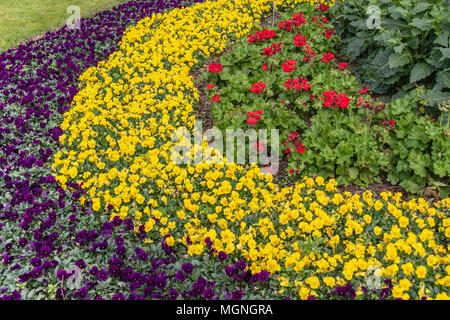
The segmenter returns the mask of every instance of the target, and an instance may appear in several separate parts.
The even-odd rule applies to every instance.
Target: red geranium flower
[[[358,99],[358,103],[355,105],[358,106],[362,105],[365,101],[365,100],[360,97]]]
[[[282,64],[282,68],[285,73],[293,71],[296,69],[295,63],[296,65],[296,62],[297,61],[288,59],[285,63]]]
[[[218,102],[220,99],[220,95],[215,95],[212,97],[212,101],[214,102]]]
[[[304,45],[304,50],[307,54],[308,55],[316,56],[318,54],[314,52],[311,47],[310,47],[306,45],[305,47]]]
[[[281,44],[284,44],[281,42],[279,43],[275,43],[271,46],[264,49],[263,48],[262,54],[268,56],[273,56],[273,55],[281,50]]]
[[[342,108],[347,108],[349,104],[350,99],[349,98],[346,94],[342,93],[337,96],[337,100],[335,104],[337,106],[338,106]]]
[[[364,88],[362,89],[357,93],[362,94],[363,94],[369,90],[371,88]]]
[[[262,117],[261,116],[259,116],[263,114],[263,110],[256,110],[252,112],[248,112],[247,115],[248,115],[247,122],[248,123],[252,125],[253,125],[257,124],[258,120]]]
[[[294,17],[286,21],[281,21],[279,24],[279,28],[284,29],[287,31],[292,31],[294,25],[298,27],[307,22],[305,20],[303,14],[304,13],[299,12],[301,13],[295,14],[292,16]]]
[[[208,84],[206,88],[207,88],[208,92],[213,86],[214,88],[214,84],[212,83],[211,83],[209,84]]]
[[[347,68],[348,66],[346,62],[343,62],[339,64],[339,69],[341,69],[342,70]]]
[[[221,64],[211,63],[213,64],[210,64],[208,69],[209,71],[209,72],[213,73],[217,73],[223,70],[223,68]]]
[[[310,89],[311,85],[308,83],[306,78],[300,77],[301,78],[294,79],[290,79],[290,78],[284,83],[284,87],[289,90],[290,89],[294,89],[298,91],[299,90],[303,88],[305,90],[303,91],[308,91]]]
[[[256,41],[258,41],[260,42],[265,39],[269,39],[274,37],[276,36],[276,32],[273,30],[272,30],[265,29],[260,32],[256,31],[255,35],[251,34],[248,35],[248,42],[252,43]]]
[[[328,11],[328,9],[329,9],[327,5],[319,4],[319,7],[316,9],[321,11],[324,12]]]
[[[307,37],[306,36],[302,36],[302,34],[297,34],[294,38],[294,43],[297,47],[304,46],[306,45],[306,41]]]
[[[333,60],[335,57],[333,53],[326,53],[322,55],[321,61],[325,62],[326,63],[327,63]]]
[[[297,147],[297,151],[298,153],[302,153],[306,151],[305,146],[304,148],[303,144],[300,143],[299,147],[298,145]]]
[[[252,84],[251,88],[250,89],[251,92],[259,94],[266,88],[266,84],[262,81],[260,81],[260,82]]]
[[[247,119],[247,123],[251,125],[256,125],[258,121],[256,118],[251,118],[253,117]]]

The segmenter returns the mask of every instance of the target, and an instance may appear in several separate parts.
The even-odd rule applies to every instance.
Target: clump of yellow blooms
[[[377,267],[377,276],[393,279],[393,296],[405,298],[446,298],[450,281],[449,255],[445,246],[450,236],[450,198],[431,204],[423,199],[403,201],[400,194],[382,193],[378,200],[369,192],[360,195],[337,192],[337,181],[306,177],[291,187],[281,188],[273,183],[271,175],[265,175],[254,165],[247,168],[231,163],[219,164],[205,163],[178,165],[171,160],[171,152],[176,142],[171,141],[173,132],[180,126],[192,130],[195,122],[194,107],[199,97],[190,72],[200,58],[223,52],[229,40],[247,35],[271,9],[272,0],[219,0],[210,1],[146,18],[126,30],[120,43],[120,50],[112,54],[109,59],[86,71],[80,78],[82,89],[74,98],[71,110],[66,113],[61,127],[66,133],[59,139],[64,148],[55,155],[53,166],[60,184],[72,180],[83,184],[86,195],[81,202],[91,201],[93,210],[100,214],[133,218],[137,228],[143,225],[150,239],[156,240],[168,234],[167,243],[193,256],[207,253],[209,249],[204,242],[208,236],[214,244],[214,248],[236,258],[244,257],[253,274],[265,269],[275,276],[283,290],[294,292],[304,299],[350,281],[364,282],[369,275],[367,271]],[[276,0],[277,6],[293,6],[304,1],[294,0],[288,1]],[[106,210],[108,205],[113,205],[113,211]]]

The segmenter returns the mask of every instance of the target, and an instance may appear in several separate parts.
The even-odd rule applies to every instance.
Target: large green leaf
[[[440,50],[444,58],[450,58],[450,48],[440,48]]]
[[[374,58],[370,63],[368,69],[369,73],[376,78],[380,77],[381,78],[387,78],[397,73],[397,70],[394,69],[389,67],[389,58],[392,53],[391,49],[387,49],[377,53],[377,54]]]
[[[444,102],[450,100],[450,93],[446,92],[438,91],[433,91],[435,90],[424,93],[421,97],[427,99],[431,106],[432,105],[436,105]]]
[[[422,19],[414,18],[410,23],[410,25],[414,26],[422,31],[430,30],[432,22],[430,19]]]
[[[434,43],[441,45],[443,47],[448,47],[449,45],[449,34],[448,32],[444,32],[438,36],[434,41],[433,43]]]
[[[416,63],[411,71],[410,82],[410,83],[414,83],[423,79],[430,75],[433,71],[433,69],[429,64],[422,62],[418,63]]]
[[[348,169],[348,173],[351,180],[355,180],[358,176],[358,169],[355,167],[349,167]]]
[[[430,3],[425,2],[421,2],[417,4],[412,11],[413,16],[414,15],[422,12],[428,9],[431,5]]]
[[[408,14],[406,9],[403,8],[398,6],[393,5],[388,8],[388,10],[390,14],[393,19],[406,18]]]
[[[408,64],[409,60],[408,55],[404,54],[396,53],[394,53],[389,56],[389,64],[390,68],[396,68],[401,67],[407,64]]]
[[[437,73],[437,77],[436,78],[437,82],[441,82],[442,84],[448,88],[450,88],[450,70],[445,70]]]

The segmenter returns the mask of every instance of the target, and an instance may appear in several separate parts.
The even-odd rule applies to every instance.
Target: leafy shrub
[[[303,136],[304,144],[311,148],[301,155],[295,155],[301,167],[299,168],[302,173],[307,175],[318,174],[325,177],[332,177],[338,174],[340,183],[347,184],[353,183],[366,185],[374,181],[379,182],[380,168],[384,168],[387,164],[386,158],[379,148],[379,144],[376,140],[376,130],[371,124],[373,116],[368,109],[361,109],[356,113],[351,116],[341,113],[333,113],[320,111],[311,119],[312,125],[305,132]]]
[[[378,120],[395,119],[395,128],[385,131],[384,138],[384,149],[388,156],[389,162],[387,180],[394,184],[398,184],[414,194],[428,186],[440,190],[441,196],[448,196],[450,189],[449,179],[450,175],[450,128],[435,122],[421,115],[419,111],[425,102],[419,98],[424,88],[410,92],[405,96],[388,104],[386,109],[378,114]]]
[[[432,90],[425,94],[430,105],[435,105],[450,98],[450,50],[449,46],[450,26],[448,7],[448,1],[442,0],[415,1],[407,0],[380,0],[372,1],[348,0],[342,5],[336,7],[336,15],[333,21],[342,40],[341,45],[343,54],[356,63],[350,69],[357,74],[366,85],[370,86],[375,93],[391,95],[395,98],[402,96],[416,84],[423,85]],[[373,27],[369,29],[367,21],[371,19],[369,5],[377,5],[380,9],[380,28]]]

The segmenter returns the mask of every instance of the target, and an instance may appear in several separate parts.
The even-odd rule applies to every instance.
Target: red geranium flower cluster
[[[218,102],[220,99],[220,95],[215,95],[212,97],[212,101],[214,102]]]
[[[302,36],[302,34],[297,34],[294,38],[294,43],[297,47],[304,46],[306,45],[306,41],[307,37],[306,36]]]
[[[326,38],[330,39],[332,35],[335,35],[336,33],[337,32],[333,29],[327,29],[327,30],[323,32],[323,34]]]
[[[370,88],[364,88],[362,89],[357,93],[362,94],[363,94],[367,92],[367,90],[368,92]]]
[[[288,143],[293,145],[296,148],[297,152],[301,154],[302,153],[306,151],[306,149],[302,143],[300,138],[298,132],[291,132],[288,138],[287,137],[287,141],[283,142],[283,146],[287,147],[286,146]],[[291,155],[291,150],[290,146],[284,150],[288,157],[289,156]]]
[[[208,84],[206,88],[207,88],[208,91],[215,86],[213,85],[215,84],[211,83],[209,84]]]
[[[294,71],[296,68],[295,63],[296,65],[296,61],[294,60],[289,59],[284,63],[283,63],[281,67],[282,67],[283,71],[287,73],[290,72]]]
[[[261,68],[266,71],[268,71],[269,70],[269,66],[265,63],[264,62]]]
[[[276,32],[273,30],[271,30],[265,29],[260,32],[256,31],[255,35],[251,34],[248,35],[248,42],[252,43],[256,41],[262,42],[264,39],[270,39],[276,36]]]
[[[356,106],[359,106],[366,102],[366,100],[365,100],[361,97],[358,98],[358,104],[357,102]]]
[[[250,89],[251,92],[259,94],[266,88],[266,84],[262,81],[260,81],[260,82],[252,84],[251,88]]]
[[[314,16],[313,18],[314,22],[320,22],[319,23],[321,26],[323,21],[324,23],[328,23],[328,19],[325,17],[321,17],[322,22],[321,22],[317,20],[320,18],[318,16]]]
[[[340,70],[344,70],[344,69],[348,68],[348,64],[345,62],[341,62],[343,63],[339,63],[338,67]]]
[[[320,60],[326,63],[327,63],[333,60],[335,57],[333,53],[324,53],[322,56],[322,58]]]
[[[280,43],[275,43],[271,46],[264,49],[263,48],[262,54],[267,56],[271,56],[280,51],[281,49],[281,44],[283,44],[282,42]]]
[[[304,89],[304,91],[308,91],[309,90],[311,86],[308,82],[306,78],[301,77],[297,79],[290,79],[290,78],[284,83],[284,87],[287,89],[294,89],[298,91],[299,90]]]
[[[396,121],[394,120],[386,120],[382,121],[382,123],[383,125],[387,125],[393,128],[395,127],[396,123]]]
[[[248,114],[247,123],[251,125],[256,125],[259,119],[260,119],[263,112],[262,110],[254,110],[256,111],[246,113]]]
[[[325,107],[336,106],[342,108],[347,108],[349,104],[350,100],[350,99],[347,95],[343,93],[339,94],[335,91],[330,90],[330,91],[325,92],[322,94],[324,101],[324,105]]]
[[[318,8],[316,9],[319,10],[323,12],[325,12],[329,10],[328,6],[323,4],[320,4]]]
[[[223,70],[223,68],[221,64],[211,63],[213,64],[210,64],[208,69],[209,71],[209,72],[213,73],[217,73]]]
[[[315,56],[318,54],[314,52],[311,47],[310,47],[306,45],[305,47],[304,45],[304,50],[307,54],[303,60],[305,62],[309,61],[309,60],[311,56]]]
[[[292,16],[294,17],[286,21],[281,21],[279,24],[279,28],[284,29],[288,31],[292,31],[294,25],[298,27],[302,25],[300,24],[305,24],[306,22],[305,20],[302,12],[299,13]]]

